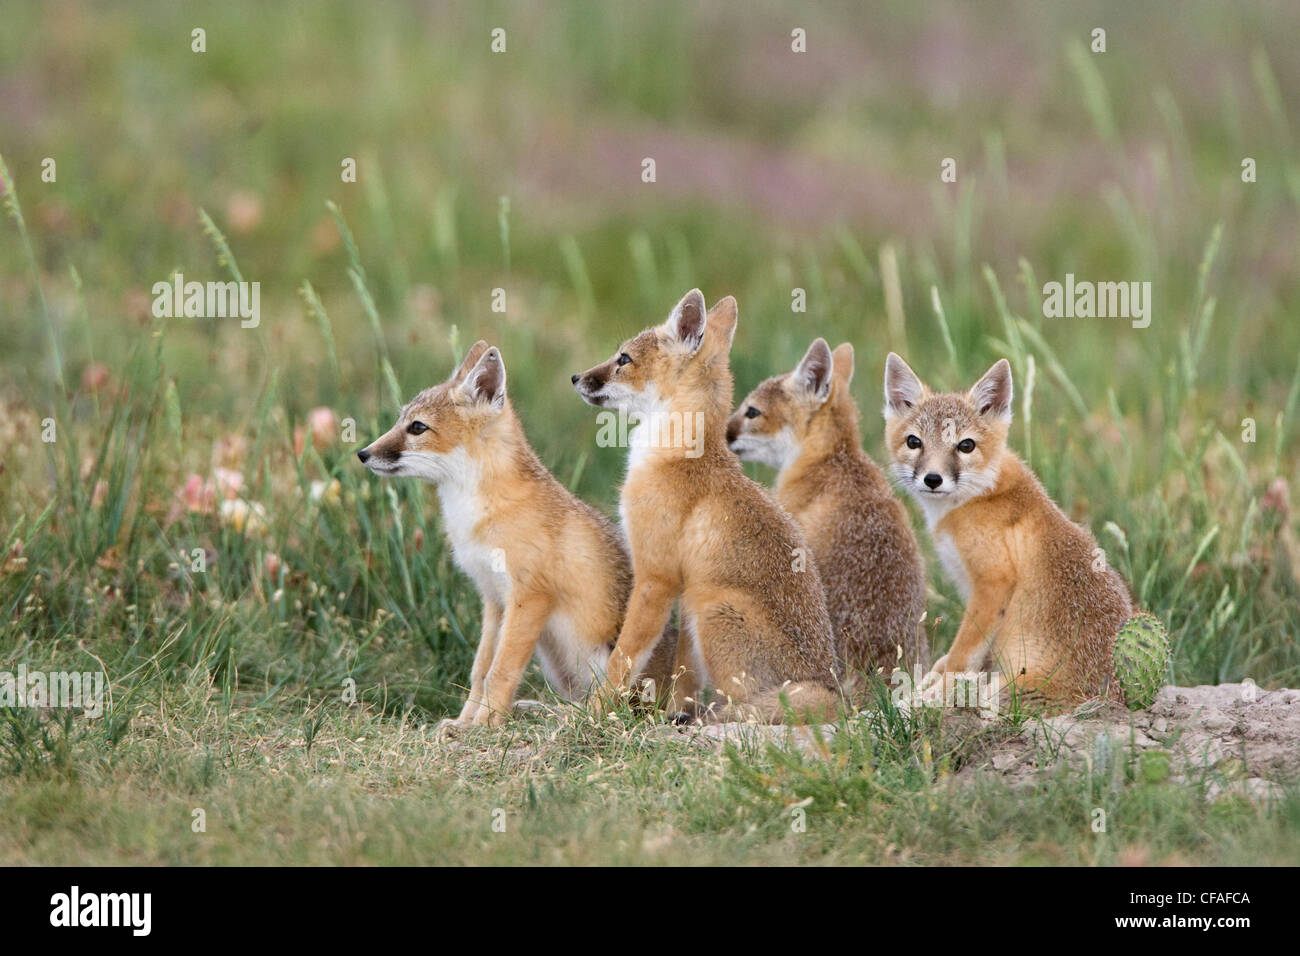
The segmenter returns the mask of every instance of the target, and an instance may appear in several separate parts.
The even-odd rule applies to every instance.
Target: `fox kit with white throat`
[[[775,498],[800,526],[815,558],[848,682],[883,668],[886,675],[898,665],[909,671],[929,664],[929,651],[920,623],[925,603],[925,568],[906,511],[875,462],[862,450],[857,407],[850,392],[854,360],[853,347],[845,342],[832,351],[824,339],[816,339],[793,372],[764,380],[739,406],[727,424],[727,443],[742,460],[760,462],[777,469]]]
[[[380,476],[413,476],[436,484],[445,528],[458,566],[472,579],[483,601],[482,634],[472,665],[469,696],[454,724],[498,725],[509,712],[525,667],[536,651],[545,677],[558,692],[572,700],[583,695],[600,679],[620,627],[631,580],[630,563],[617,529],[595,510],[575,497],[551,475],[532,449],[506,395],[506,371],[499,351],[479,340],[449,380],[420,393],[403,408],[394,427],[357,454],[366,467]]]
[[[725,442],[725,431],[732,393],[729,352],[737,321],[736,300],[727,296],[706,313],[703,295],[694,289],[679,302],[666,321],[624,342],[609,360],[573,378],[574,387],[589,404],[617,410],[635,420],[620,508],[632,555],[634,581],[625,622],[607,669],[612,689],[623,693],[646,665],[676,599],[680,606],[679,668],[684,660],[691,686],[711,688],[729,703],[716,708],[695,707],[696,716],[705,720],[746,718],[779,723],[784,717],[783,696],[798,719],[833,719],[840,707],[832,630],[814,560],[801,560],[807,548],[796,525],[744,472]]]
[[[917,500],[930,528],[939,557],[967,605],[951,650],[936,662],[922,685],[930,689],[946,676],[997,666],[1008,688],[1059,709],[1104,695],[1119,699],[1119,688],[1113,679],[1112,652],[1116,634],[1133,609],[1123,578],[1106,564],[1091,534],[1070,520],[1049,497],[1031,470],[1005,446],[1012,415],[1012,382],[1009,362],[1000,359],[967,393],[933,394],[898,355],[890,353],[886,361],[884,417],[893,478]]]

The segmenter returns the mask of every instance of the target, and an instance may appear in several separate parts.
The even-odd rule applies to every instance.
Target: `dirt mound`
[[[1263,690],[1249,683],[1163,688],[1150,710],[1129,712],[1114,706],[1086,717],[1063,715],[1031,722],[1017,736],[991,754],[986,765],[1003,774],[1022,775],[1065,761],[1087,767],[1106,759],[1144,758],[1152,773],[1177,781],[1195,779],[1209,771],[1207,793],[1211,798],[1228,789],[1254,796],[1276,794],[1279,783],[1300,779],[1300,689]]]
[[[1246,683],[1163,688],[1150,710],[1130,712],[1117,705],[1081,709],[1074,713],[1028,721],[1017,729],[1000,720],[984,720],[974,712],[952,713],[957,734],[970,746],[961,748],[968,756],[957,776],[959,780],[990,772],[1027,783],[1036,774],[1064,763],[1087,770],[1134,759],[1147,778],[1189,782],[1205,779],[1209,798],[1231,791],[1253,797],[1277,796],[1281,783],[1300,780],[1300,689],[1264,690]],[[726,739],[737,743],[784,742],[813,754],[819,750],[813,728],[725,724],[696,728],[664,728],[665,733],[690,735],[696,742],[720,745]],[[819,729],[827,741],[835,734],[835,726],[827,725]]]

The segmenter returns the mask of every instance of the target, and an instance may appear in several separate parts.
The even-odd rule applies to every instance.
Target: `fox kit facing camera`
[[[548,471],[531,448],[506,395],[506,372],[499,351],[479,340],[449,380],[419,393],[401,412],[393,428],[357,454],[366,467],[380,476],[416,476],[437,485],[445,527],[457,564],[473,581],[483,601],[482,634],[472,666],[469,697],[454,724],[498,725],[510,711],[523,671],[536,650],[547,681],[570,700],[581,696],[600,678],[618,632],[631,582],[630,564],[619,534],[604,517],[569,492]]]
[[[707,312],[700,290],[692,290],[676,305],[667,321],[625,341],[608,361],[572,378],[575,388],[588,404],[618,410],[639,422],[630,438],[629,466],[621,493],[621,514],[632,554],[634,581],[625,621],[607,671],[613,689],[624,692],[645,667],[676,600],[680,601],[681,621],[677,660],[686,662],[692,686],[711,688],[730,701],[725,707],[695,712],[703,720],[748,718],[777,723],[783,719],[782,694],[798,718],[833,719],[840,707],[833,636],[815,563],[797,560],[804,543],[796,524],[746,475],[725,442],[725,430],[732,392],[729,352],[737,321],[736,300],[727,296]],[[686,421],[696,422],[693,442],[683,442]]]
[[[728,446],[743,460],[761,462],[778,470],[774,496],[800,527],[812,551],[823,586],[847,681],[883,668],[887,675],[896,665],[911,670],[929,664],[928,646],[919,624],[925,604],[925,568],[905,510],[874,461],[862,450],[857,409],[849,388],[853,372],[853,347],[845,342],[832,352],[825,340],[817,338],[793,372],[767,379],[748,395],[727,423]]]
[[[1118,683],[1113,680],[1112,649],[1117,632],[1133,610],[1123,578],[1103,562],[1091,533],[1069,520],[1049,497],[1031,470],[1005,447],[1012,414],[1011,366],[1001,359],[966,393],[933,394],[898,355],[890,353],[886,361],[884,417],[893,478],[915,498],[927,519],[939,556],[967,605],[951,650],[936,662],[922,686],[928,688],[948,674],[975,671],[989,665],[998,667],[1009,687],[1060,708],[1105,694],[1119,700]]]

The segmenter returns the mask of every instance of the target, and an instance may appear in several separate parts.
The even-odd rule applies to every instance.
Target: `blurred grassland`
[[[118,747],[140,748],[169,706],[198,733],[214,694],[236,740],[251,741],[243,720],[304,727],[358,722],[324,705],[349,676],[374,722],[441,717],[458,707],[478,633],[478,599],[444,552],[433,493],[411,483],[383,484],[360,470],[351,452],[391,422],[399,398],[446,377],[456,356],[479,336],[502,347],[512,400],[541,456],[577,493],[612,512],[624,453],[595,447],[595,420],[567,379],[664,314],[688,287],[739,298],[741,319],[733,354],[738,399],[761,378],[791,368],[814,336],[854,343],[865,448],[880,460],[880,379],[886,350],[896,349],[936,388],[966,387],[999,355],[1011,359],[1019,392],[1013,442],[1068,513],[1091,528],[1140,601],[1171,625],[1177,683],[1254,679],[1266,687],[1300,681],[1300,524],[1274,481],[1300,482],[1300,330],[1298,270],[1300,9],[1288,3],[1000,4],[646,4],[38,3],[9,0],[0,37],[0,147],[26,217],[27,239],[8,214],[0,225],[1,529],[8,559],[0,579],[0,665],[85,666],[93,653],[107,666],[117,698],[105,721],[61,730],[21,711],[3,715],[3,755],[16,780],[54,767],[90,778]],[[236,320],[152,319],[150,287],[177,271],[198,282],[229,278],[198,210],[209,213],[244,279],[261,282],[261,327],[245,331]],[[1079,279],[1151,281],[1155,320],[1140,331],[1121,319],[1044,319],[1040,288],[1070,271]],[[189,474],[207,475],[232,437],[246,439],[243,495],[266,510],[260,530],[174,504]],[[357,441],[294,451],[294,432],[319,405],[357,421]],[[935,653],[952,640],[962,607],[932,561]],[[206,573],[187,572],[192,548],[212,552]],[[1106,27],[1108,52],[1088,53],[1092,27]],[[507,29],[507,53],[489,53],[491,28]],[[808,53],[790,53],[792,27],[807,29]],[[359,183],[340,182],[342,158],[357,159]],[[939,182],[942,158],[956,158],[958,183]],[[57,159],[58,183],[40,182],[43,157]],[[207,53],[190,52],[192,28],[206,29]],[[791,313],[793,288],[807,290],[808,313]],[[1258,182],[1241,183],[1244,156],[1257,160]],[[641,182],[642,158],[656,159],[657,183]],[[58,442],[39,441],[46,416],[57,420]],[[208,743],[160,759],[188,764]],[[507,312],[489,310],[496,287],[506,289]],[[1244,418],[1257,421],[1257,442],[1241,441]],[[338,480],[318,501],[311,485]]]

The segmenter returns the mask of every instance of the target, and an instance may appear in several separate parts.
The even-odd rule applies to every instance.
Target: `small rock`
[[[1236,721],[1219,711],[1212,711],[1202,715],[1199,722],[1202,727],[1214,734],[1221,735],[1229,733],[1236,725]]]
[[[1016,755],[1008,753],[996,753],[992,758],[992,765],[997,772],[1006,773],[1014,769],[1019,762],[1019,758]]]

